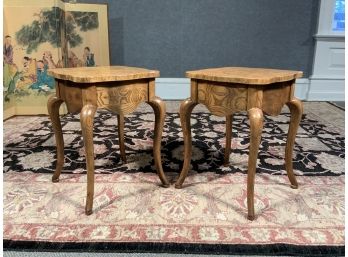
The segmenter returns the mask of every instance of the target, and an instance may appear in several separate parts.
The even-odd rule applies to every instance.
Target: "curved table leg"
[[[287,103],[287,105],[289,108],[291,113],[291,117],[290,122],[288,133],[286,146],[285,153],[285,163],[287,174],[291,184],[291,187],[295,189],[298,188],[298,184],[295,176],[293,172],[293,166],[292,159],[293,149],[297,132],[302,117],[303,109],[303,105],[301,101],[297,99],[293,99],[293,100]]]
[[[93,125],[94,117],[97,107],[88,103],[87,105],[83,106],[82,111],[81,109],[80,119],[83,138],[85,149],[86,155],[87,177],[87,196],[85,210],[86,215],[92,214],[93,205],[94,187],[94,156],[93,133]]]
[[[162,183],[164,187],[169,187],[170,185],[163,171],[162,163],[161,158],[161,144],[162,134],[164,123],[166,110],[165,103],[158,97],[153,97],[155,98],[148,102],[149,105],[153,108],[155,115],[155,125],[154,132],[153,149],[153,153],[156,170]]]
[[[194,102],[193,102],[190,98],[185,100],[181,103],[180,110],[180,119],[183,132],[184,142],[184,162],[182,170],[175,184],[175,188],[182,188],[182,185],[188,173],[190,165],[192,152],[192,145],[191,128],[190,119],[193,108],[198,104]]]
[[[48,101],[47,104],[48,112],[52,123],[53,129],[55,136],[57,152],[57,159],[56,168],[54,173],[52,177],[52,182],[57,182],[59,181],[59,177],[64,164],[64,144],[62,130],[61,124],[60,122],[59,111],[60,105],[64,102],[56,96],[51,96]]]
[[[232,126],[233,114],[226,116],[226,143],[224,157],[224,166],[228,166],[229,164],[229,159],[231,151],[231,147],[232,133]]]
[[[257,108],[253,108],[248,110],[248,114],[250,122],[250,137],[249,156],[248,165],[247,188],[247,194],[248,216],[248,220],[254,220],[255,215],[254,212],[254,184],[256,169],[257,160],[259,147],[260,144],[263,125],[263,113],[261,109]]]
[[[121,158],[123,162],[123,163],[127,163],[125,150],[124,135],[124,116],[119,114],[117,114],[118,127],[119,145]]]

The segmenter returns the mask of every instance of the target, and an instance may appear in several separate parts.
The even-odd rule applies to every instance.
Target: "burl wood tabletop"
[[[216,68],[206,69],[191,71],[186,71],[186,77],[196,79],[207,80],[211,81],[224,82],[245,84],[258,85],[265,85],[278,82],[283,82],[302,77],[304,72],[300,71],[284,70],[273,69],[255,68],[239,67],[224,67],[220,68]]]
[[[101,66],[99,67],[88,67],[66,68],[60,68],[52,69],[48,70],[48,74],[58,79],[67,80],[78,83],[94,83],[99,82],[120,81],[159,77],[160,73],[156,70],[150,70],[142,68],[123,66]]]

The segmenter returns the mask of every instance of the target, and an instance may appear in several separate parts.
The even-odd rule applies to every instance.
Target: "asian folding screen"
[[[48,97],[55,92],[55,82],[53,78],[47,75],[47,69],[65,67],[98,66],[109,65],[109,51],[107,17],[107,5],[93,4],[78,4],[66,3],[56,0],[7,0],[4,2],[3,81],[4,119],[13,115],[30,114],[47,114],[46,104]]]

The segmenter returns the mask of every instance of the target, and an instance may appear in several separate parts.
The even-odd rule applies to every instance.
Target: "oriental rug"
[[[152,154],[153,114],[149,112],[137,112],[127,116],[125,125],[127,164],[122,164],[119,154],[116,115],[105,111],[98,111],[95,121],[94,139],[96,165],[94,211],[90,217],[84,214],[86,188],[85,159],[78,115],[65,115],[62,119],[65,143],[65,166],[59,183],[50,183],[55,163],[54,137],[48,117],[44,116],[12,118],[4,123],[4,249],[73,250],[130,251],[245,254],[295,254],[313,256],[344,255],[344,134],[342,127],[319,118],[310,111],[304,114],[294,148],[294,168],[299,184],[299,190],[291,189],[284,168],[284,152],[289,114],[284,112],[276,118],[266,116],[260,149],[255,190],[256,221],[247,221],[246,188],[246,176],[249,140],[249,129],[247,116],[243,113],[234,115],[231,163],[229,167],[223,167],[222,162],[225,142],[224,135],[224,119],[213,116],[206,112],[192,113],[193,148],[192,167],[183,189],[162,188],[155,172]],[[163,167],[170,180],[174,181],[182,166],[183,142],[178,113],[167,113],[162,144]]]

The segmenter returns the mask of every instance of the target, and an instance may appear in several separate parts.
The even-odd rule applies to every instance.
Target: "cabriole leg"
[[[247,194],[248,216],[248,220],[254,220],[255,216],[254,211],[254,185],[258,152],[261,139],[262,130],[263,126],[263,113],[261,109],[257,108],[251,108],[248,112],[250,123],[250,137],[249,156],[248,165],[247,188]]]
[[[297,132],[302,117],[303,109],[303,105],[301,101],[297,99],[294,99],[286,104],[289,107],[291,115],[290,123],[288,133],[286,146],[285,153],[285,164],[288,177],[290,181],[292,189],[293,188],[298,188],[298,184],[295,176],[293,171],[293,167],[292,158],[294,145]]]
[[[161,158],[161,147],[162,133],[164,124],[165,116],[166,109],[165,104],[159,97],[155,97],[150,101],[147,103],[153,108],[155,115],[155,125],[154,132],[153,149],[153,153],[156,170],[162,183],[164,187],[169,187],[169,183],[163,171],[162,163]]]
[[[226,143],[224,157],[224,166],[228,166],[229,164],[229,159],[231,151],[231,147],[232,133],[232,128],[233,114],[226,116]]]
[[[187,99],[181,103],[180,110],[180,119],[183,132],[184,142],[184,162],[182,170],[175,184],[176,189],[177,188],[182,188],[182,185],[188,173],[190,165],[192,152],[192,146],[191,125],[190,120],[192,111],[193,109],[197,104],[190,99]]]
[[[127,163],[125,150],[124,133],[124,115],[119,115],[118,113],[117,117],[118,123],[118,128],[119,144],[121,159],[124,162],[122,163]]]
[[[57,159],[56,168],[54,173],[52,177],[52,182],[57,182],[59,181],[59,177],[64,164],[64,144],[62,130],[61,124],[60,122],[59,111],[60,105],[64,102],[56,96],[51,96],[48,101],[47,105],[48,111],[52,124],[53,129],[55,136],[56,145],[57,153]]]
[[[94,187],[94,156],[93,133],[93,127],[94,117],[97,107],[88,103],[87,105],[83,106],[80,116],[81,125],[82,133],[84,144],[86,155],[87,177],[87,196],[85,210],[86,215],[92,214],[93,205]]]

